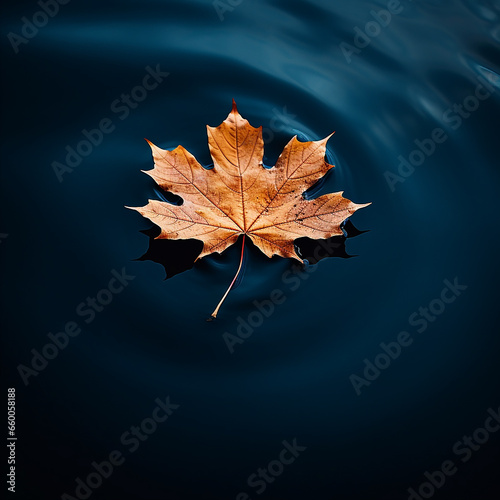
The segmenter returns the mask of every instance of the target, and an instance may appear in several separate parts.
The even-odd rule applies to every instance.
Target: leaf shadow
[[[143,255],[133,260],[140,261],[151,261],[162,265],[166,274],[165,280],[192,268],[197,257],[201,252],[203,245],[201,241],[193,239],[183,240],[154,239],[162,232],[158,226],[153,226],[148,229],[139,231],[149,237],[149,247]],[[350,258],[356,256],[347,254],[345,241],[368,231],[360,231],[348,219],[340,226],[345,234],[322,240],[315,240],[308,238],[298,238],[295,242],[297,253],[310,264],[314,264],[326,258]]]

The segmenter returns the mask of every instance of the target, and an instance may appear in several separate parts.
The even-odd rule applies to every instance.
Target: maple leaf
[[[233,99],[233,107],[226,120],[217,127],[207,126],[208,142],[214,166],[207,170],[184,147],[179,146],[171,151],[161,149],[149,141],[155,164],[154,169],[144,172],[151,176],[161,188],[181,197],[184,203],[178,205],[151,199],[145,207],[127,207],[137,211],[161,228],[158,239],[198,239],[204,243],[197,260],[214,252],[221,253],[243,236],[241,258],[243,254],[246,235],[268,257],[275,255],[304,261],[295,251],[294,240],[303,237],[323,239],[342,234],[341,223],[359,209],[370,204],[356,204],[342,196],[343,192],[326,194],[308,201],[302,195],[333,167],[325,161],[326,144],[331,135],[322,140],[301,142],[295,135],[285,147],[273,168],[266,168],[263,164],[264,145],[262,135],[262,127],[254,128],[239,114]],[[212,316],[216,317],[219,307],[234,283],[241,268],[242,257],[238,272]]]

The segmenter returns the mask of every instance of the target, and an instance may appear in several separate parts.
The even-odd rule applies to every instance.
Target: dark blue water
[[[496,1],[404,1],[375,26],[370,11],[388,8],[385,1],[233,1],[231,9],[205,1],[71,1],[24,43],[7,38],[9,33],[22,34],[24,15],[30,21],[40,8],[35,2],[17,2],[4,10],[2,28],[3,45],[1,219],[2,299],[6,385],[17,390],[17,498],[44,500],[75,494],[76,478],[86,479],[94,461],[104,461],[116,449],[127,459],[89,497],[99,499],[235,499],[241,491],[253,499],[404,499],[448,458],[458,469],[435,494],[435,499],[496,499],[499,435],[493,432],[465,464],[452,445],[485,424],[488,408],[499,409],[498,228],[500,73],[500,4]],[[153,168],[147,138],[165,149],[182,144],[205,165],[211,164],[204,125],[218,125],[230,111],[232,97],[251,125],[264,127],[265,163],[272,166],[292,135],[318,140],[335,131],[328,153],[336,166],[318,194],[343,190],[352,201],[373,204],[352,216],[352,223],[362,233],[343,242],[350,258],[328,258],[301,272],[290,259],[268,259],[249,244],[243,279],[227,299],[216,322],[205,322],[229,284],[239,263],[239,245],[167,280],[161,264],[138,260],[148,249],[150,223],[123,206],[141,206],[158,197],[154,182],[140,171]],[[156,397],[180,405],[134,452],[121,439],[123,433],[152,415]],[[355,390],[352,375],[364,377],[365,360],[374,361],[384,343],[394,342],[403,330],[414,340],[375,379]],[[260,493],[246,479],[280,456],[284,440],[307,448]],[[44,368],[21,377],[19,364],[32,369],[32,357],[72,320],[82,329]],[[57,175],[66,155],[104,120],[106,131],[79,164]],[[131,278],[120,293],[99,295],[112,301],[92,314],[85,304],[123,270]],[[148,74],[147,67],[161,71],[156,88],[126,99]],[[253,304],[268,301],[276,289],[281,299],[267,318]],[[182,259],[184,250],[168,258]]]

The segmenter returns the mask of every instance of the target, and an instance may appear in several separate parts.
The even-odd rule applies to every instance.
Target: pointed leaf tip
[[[335,133],[336,132],[332,132],[332,133],[328,135],[322,139],[321,139],[317,141],[313,141],[311,142],[316,142],[320,144],[325,145],[325,148],[329,140]]]
[[[195,262],[208,255],[221,252],[236,242],[240,234],[247,237],[268,257],[277,256],[294,259],[304,265],[306,260],[294,251],[294,241],[300,237],[320,240],[343,234],[340,225],[357,210],[371,204],[357,204],[343,197],[343,191],[325,194],[315,199],[305,199],[302,194],[317,183],[332,167],[325,156],[327,143],[335,132],[320,140],[302,142],[296,135],[286,145],[273,168],[263,168],[264,143],[261,127],[255,128],[239,114],[234,97],[231,111],[224,122],[216,127],[207,126],[208,142],[214,168],[206,169],[183,147],[165,150],[146,139],[153,152],[154,170],[142,170],[162,188],[180,197],[183,201],[183,207],[160,201],[149,201],[145,207],[125,207],[139,213],[159,227],[162,231],[155,239],[185,240],[195,239],[204,244]],[[240,268],[222,300],[231,289],[241,269]],[[221,301],[211,317],[216,317]]]

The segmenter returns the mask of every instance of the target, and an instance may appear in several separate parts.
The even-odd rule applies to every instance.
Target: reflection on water
[[[192,268],[202,249],[202,242],[195,240],[178,240],[156,239],[161,231],[159,227],[155,226],[141,232],[149,237],[149,246],[147,250],[138,260],[149,260],[161,264],[165,270],[167,279]],[[341,226],[345,234],[341,236],[336,236],[323,240],[313,240],[309,238],[300,238],[296,240],[296,248],[300,256],[310,264],[315,264],[326,258],[333,257],[348,258],[353,257],[347,253],[345,245],[346,240],[367,231],[360,231],[347,219]],[[217,256],[208,262],[215,264]],[[234,244],[241,248],[241,240]],[[248,240],[247,245],[251,245],[252,241]]]

